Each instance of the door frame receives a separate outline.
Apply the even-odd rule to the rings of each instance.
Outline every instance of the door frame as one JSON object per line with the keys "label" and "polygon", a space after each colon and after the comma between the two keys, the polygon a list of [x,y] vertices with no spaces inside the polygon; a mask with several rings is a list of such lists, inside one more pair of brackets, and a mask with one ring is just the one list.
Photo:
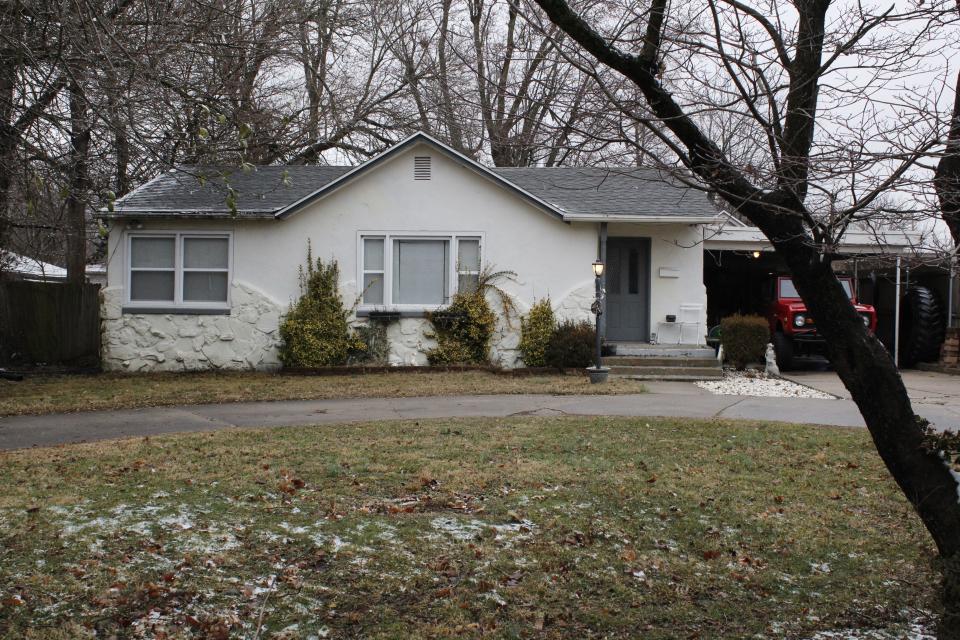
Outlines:
{"label": "door frame", "polygon": [[[644,314],[646,322],[645,331],[637,341],[649,344],[652,328],[652,240],[650,236],[609,236],[605,233],[601,233],[601,241],[600,254],[604,262],[607,263],[608,257],[608,245],[611,240],[636,242],[642,246],[646,257],[646,279],[642,284],[645,306]],[[606,320],[607,314],[607,278],[609,270],[608,263],[602,278],[602,285],[604,289],[602,332],[602,338],[607,341],[607,324]],[[633,340],[619,340],[623,342],[630,342]]]}

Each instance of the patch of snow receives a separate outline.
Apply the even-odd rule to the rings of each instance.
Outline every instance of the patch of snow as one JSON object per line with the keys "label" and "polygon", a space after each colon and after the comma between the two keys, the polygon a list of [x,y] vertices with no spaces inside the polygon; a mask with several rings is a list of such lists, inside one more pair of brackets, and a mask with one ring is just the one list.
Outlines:
{"label": "patch of snow", "polygon": [[810,565],[811,569],[814,573],[818,573],[827,574],[831,573],[831,568],[829,564],[825,562],[821,563],[811,562]]}
{"label": "patch of snow", "polygon": [[494,540],[503,541],[507,538],[507,534],[513,534],[509,537],[515,539],[521,539],[526,536],[516,534],[529,534],[536,527],[531,521],[525,520],[504,524],[491,524],[475,519],[465,520],[452,517],[436,517],[431,522],[432,527],[456,539],[464,542],[474,540],[486,529],[491,529],[495,532]]}
{"label": "patch of snow", "polygon": [[120,527],[120,521],[116,518],[101,517],[75,522],[68,522],[63,525],[62,531],[64,535],[72,536],[90,529],[93,529],[101,532],[114,530]]}
{"label": "patch of snow", "polygon": [[334,553],[338,552],[349,544],[336,535],[329,539],[325,534],[317,533],[309,537],[317,547],[325,547],[329,545]]}
{"label": "patch of snow", "polygon": [[836,399],[835,396],[780,378],[770,377],[763,373],[739,372],[726,371],[722,380],[698,381],[695,385],[716,395],[732,395],[762,397],[786,397],[824,399]]}
{"label": "patch of snow", "polygon": [[914,621],[904,629],[850,629],[823,631],[811,636],[808,640],[936,640],[936,636],[933,630],[926,625],[918,621]]}
{"label": "patch of snow", "polygon": [[304,534],[308,533],[309,529],[303,526],[292,526],[286,522],[280,522],[279,526],[289,532],[295,534]]}
{"label": "patch of snow", "polygon": [[188,530],[195,527],[191,518],[191,514],[186,513],[182,508],[179,513],[159,519],[157,523],[162,526],[182,530]]}
{"label": "patch of snow", "polygon": [[431,526],[436,529],[456,539],[463,541],[469,541],[473,540],[481,533],[485,526],[484,523],[478,520],[470,520],[466,521],[450,517],[436,517],[431,522]]}

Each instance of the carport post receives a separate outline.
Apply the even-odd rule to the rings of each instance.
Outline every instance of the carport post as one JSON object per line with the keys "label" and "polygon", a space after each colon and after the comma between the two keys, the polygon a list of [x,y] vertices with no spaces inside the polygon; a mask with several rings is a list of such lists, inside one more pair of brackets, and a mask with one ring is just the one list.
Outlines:
{"label": "carport post", "polygon": [[900,316],[901,294],[901,257],[898,255],[896,259],[896,277],[895,284],[896,290],[894,316],[894,354],[893,354],[895,366],[899,367],[899,352],[900,330]]}

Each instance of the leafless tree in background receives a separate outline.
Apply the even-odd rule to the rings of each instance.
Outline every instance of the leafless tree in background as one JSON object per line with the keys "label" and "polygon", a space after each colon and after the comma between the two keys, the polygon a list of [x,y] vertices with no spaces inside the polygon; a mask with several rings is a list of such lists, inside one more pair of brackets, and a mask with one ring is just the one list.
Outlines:
{"label": "leafless tree in background", "polygon": [[68,265],[73,279],[81,278],[89,239],[97,236],[88,214],[157,174],[178,165],[359,162],[416,130],[425,130],[472,157],[499,165],[554,164],[623,160],[612,148],[605,99],[592,74],[565,64],[565,45],[558,33],[543,34],[526,23],[507,0],[135,0],[9,0],[0,6],[0,244],[41,259]]}

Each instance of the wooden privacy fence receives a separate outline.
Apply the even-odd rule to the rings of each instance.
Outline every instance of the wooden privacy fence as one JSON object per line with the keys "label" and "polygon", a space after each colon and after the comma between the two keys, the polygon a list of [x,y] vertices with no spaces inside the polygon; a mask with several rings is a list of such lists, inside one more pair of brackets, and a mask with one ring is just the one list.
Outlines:
{"label": "wooden privacy fence", "polygon": [[100,316],[99,285],[91,284],[53,283],[21,281],[0,282],[0,366],[16,368],[28,368],[40,366],[60,366],[84,368],[100,367]]}

